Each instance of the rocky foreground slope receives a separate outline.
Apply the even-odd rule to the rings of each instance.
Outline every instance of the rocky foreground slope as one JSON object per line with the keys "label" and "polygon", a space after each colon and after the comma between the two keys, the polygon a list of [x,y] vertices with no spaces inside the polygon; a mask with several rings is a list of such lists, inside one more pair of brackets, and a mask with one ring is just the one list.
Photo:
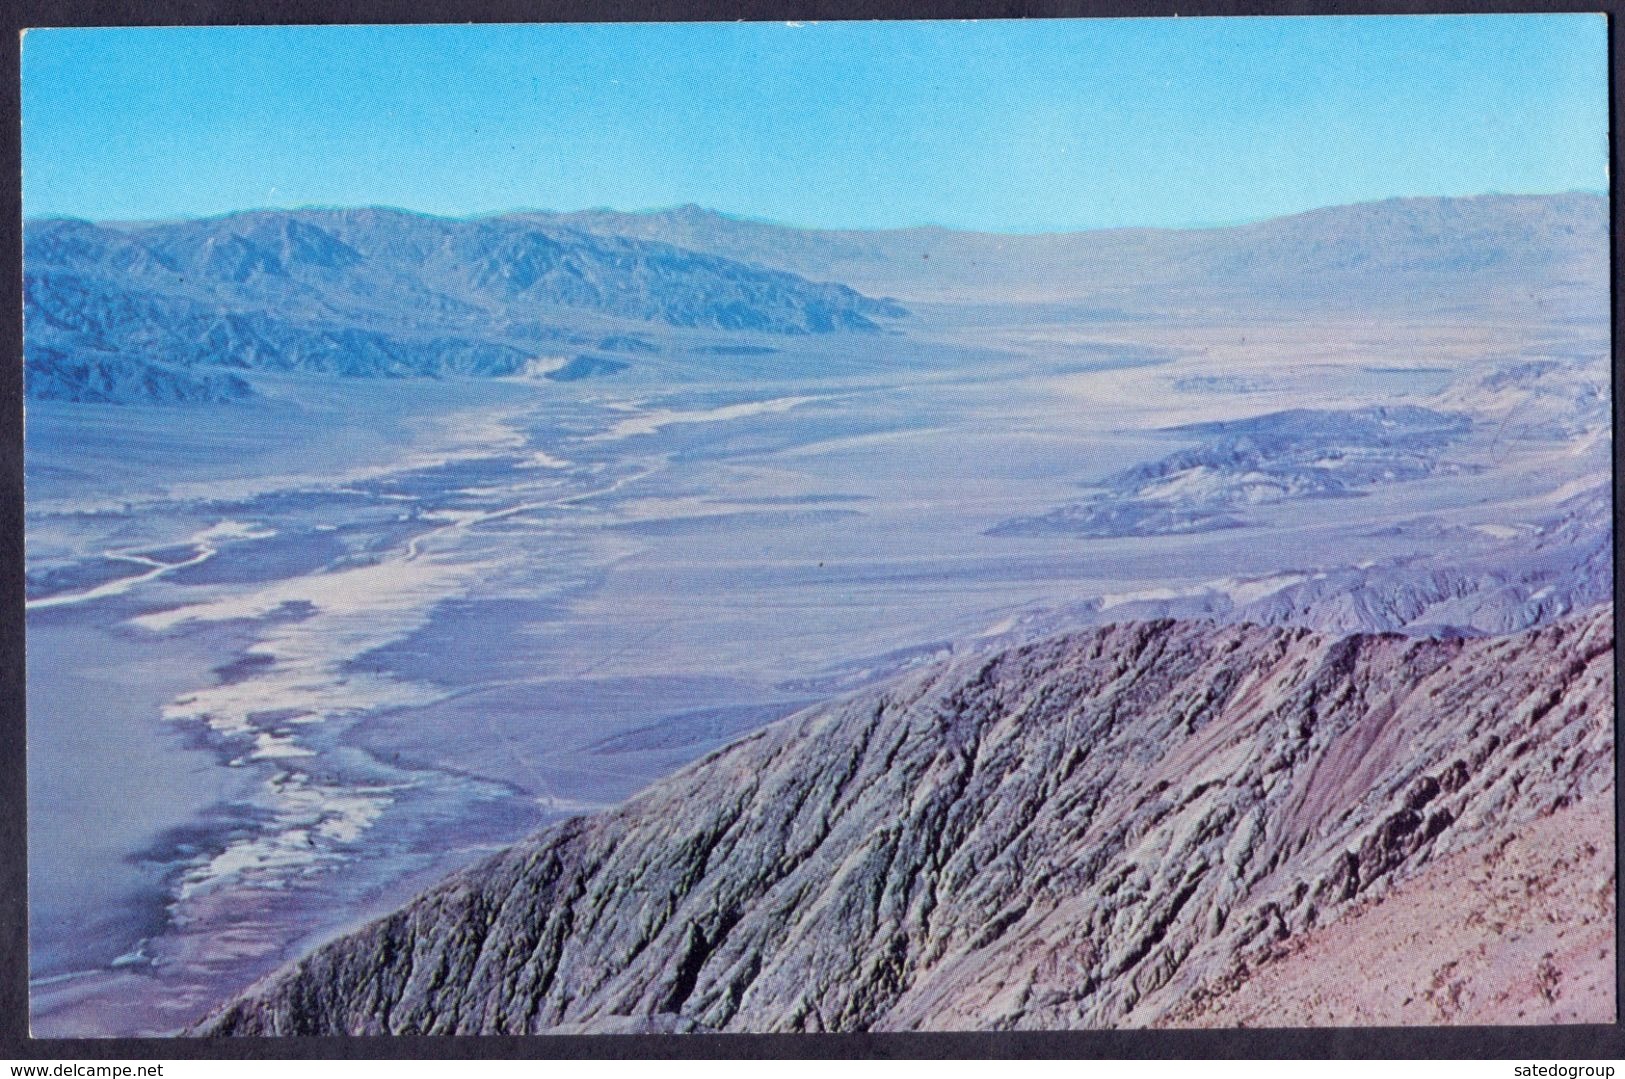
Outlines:
{"label": "rocky foreground slope", "polygon": [[[706,758],[611,812],[566,822],[446,881],[396,913],[319,950],[208,1017],[194,1034],[1049,1028],[1250,1023],[1612,1020],[1612,929],[1613,609],[1605,608],[1499,640],[1423,640],[1167,621],[1120,624],[946,665],[790,718]],[[1380,989],[1348,990],[1360,965],[1381,972]]]}

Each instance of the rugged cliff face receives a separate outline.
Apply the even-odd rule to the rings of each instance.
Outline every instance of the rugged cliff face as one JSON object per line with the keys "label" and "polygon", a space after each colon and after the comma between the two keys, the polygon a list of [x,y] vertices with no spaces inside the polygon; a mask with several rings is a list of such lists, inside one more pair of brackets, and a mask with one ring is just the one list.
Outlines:
{"label": "rugged cliff face", "polygon": [[[1296,629],[1161,621],[1116,625],[948,665],[797,715],[706,758],[612,812],[565,823],[447,881],[398,912],[323,948],[207,1018],[198,1034],[1054,1028],[1270,1021],[1272,1001],[1355,952],[1407,954],[1376,939],[1427,904],[1427,880],[1456,880],[1464,897],[1476,866],[1544,832],[1573,837],[1566,819],[1611,836],[1613,657],[1612,607],[1510,637],[1472,641],[1323,636]],[[1394,965],[1392,999],[1320,1002],[1298,1022],[1612,1019],[1612,987],[1559,1005],[1562,979],[1589,985],[1575,967],[1612,969],[1612,855],[1593,851],[1529,862],[1554,888],[1502,887],[1491,920],[1471,930],[1442,912],[1425,958],[1463,951],[1432,997]],[[1516,944],[1561,904],[1589,928],[1583,955]],[[1438,992],[1473,999],[1474,955],[1506,985],[1469,1012],[1436,1007]]]}

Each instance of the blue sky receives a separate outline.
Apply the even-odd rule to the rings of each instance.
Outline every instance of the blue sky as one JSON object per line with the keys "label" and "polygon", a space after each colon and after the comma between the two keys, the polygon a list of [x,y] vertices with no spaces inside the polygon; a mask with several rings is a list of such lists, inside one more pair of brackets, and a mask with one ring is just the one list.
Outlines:
{"label": "blue sky", "polygon": [[809,226],[883,227],[928,224],[1006,231],[1227,223],[1388,196],[1607,189],[1606,27],[1600,15],[1460,16],[891,23],[82,29],[30,30],[23,47],[24,204],[27,215],[139,220],[209,215],[253,207],[381,204],[446,215],[603,206],[634,210],[692,202],[741,215]]}

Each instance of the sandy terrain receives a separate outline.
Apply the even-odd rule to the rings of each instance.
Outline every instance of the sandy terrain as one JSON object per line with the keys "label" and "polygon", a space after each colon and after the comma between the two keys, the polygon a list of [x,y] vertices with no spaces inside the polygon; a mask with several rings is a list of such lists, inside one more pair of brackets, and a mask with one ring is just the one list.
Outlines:
{"label": "sandy terrain", "polygon": [[1611,1023],[1615,1021],[1615,882],[1613,813],[1609,807],[1586,804],[1565,809],[1495,839],[1449,855],[1387,892],[1358,904],[1336,923],[1289,940],[1271,959],[1233,978],[1228,986],[1169,1017],[1164,1026],[1257,1027]]}

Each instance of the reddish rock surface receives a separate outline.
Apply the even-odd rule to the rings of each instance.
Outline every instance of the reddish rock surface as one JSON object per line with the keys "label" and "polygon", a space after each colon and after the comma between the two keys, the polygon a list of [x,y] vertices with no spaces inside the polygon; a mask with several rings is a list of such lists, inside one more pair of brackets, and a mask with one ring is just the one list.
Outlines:
{"label": "reddish rock surface", "polygon": [[1160,1025],[1227,1027],[1560,1023],[1613,1023],[1615,1019],[1615,882],[1613,813],[1607,805],[1583,804],[1559,811],[1508,834],[1442,858],[1378,899],[1357,905],[1333,925],[1292,938],[1276,955],[1166,1018]]}

